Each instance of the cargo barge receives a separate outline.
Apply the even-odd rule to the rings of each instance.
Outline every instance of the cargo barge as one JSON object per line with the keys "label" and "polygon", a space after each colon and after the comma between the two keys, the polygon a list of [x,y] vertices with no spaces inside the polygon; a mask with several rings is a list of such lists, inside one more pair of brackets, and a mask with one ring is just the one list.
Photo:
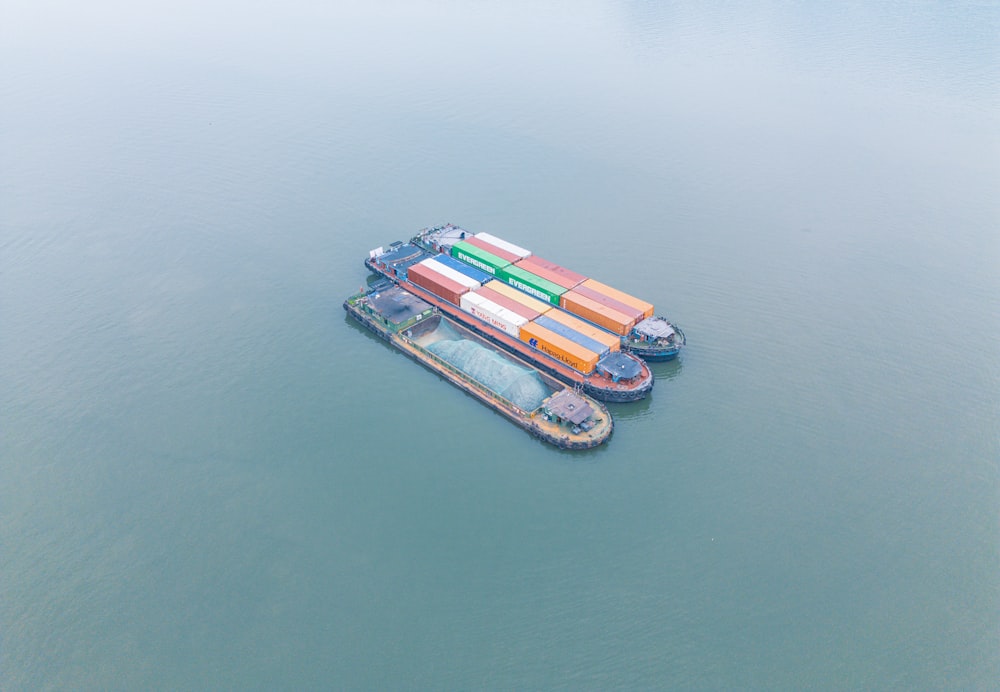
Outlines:
{"label": "cargo barge", "polygon": [[396,242],[388,247],[372,250],[365,263],[367,267],[435,306],[444,314],[492,343],[529,362],[533,367],[598,400],[609,402],[629,402],[643,399],[653,387],[653,373],[642,360],[622,349],[618,337],[562,310],[516,289],[480,270],[451,256],[430,252],[411,243]]}
{"label": "cargo barge", "polygon": [[613,421],[606,407],[594,399],[565,387],[505,353],[500,353],[485,341],[440,313],[434,306],[391,282],[351,296],[343,304],[347,313],[368,329],[414,360],[431,370],[543,441],[563,449],[578,450],[593,448],[605,442],[613,432]]}
{"label": "cargo barge", "polygon": [[445,254],[477,268],[518,289],[559,307],[618,336],[622,348],[648,361],[665,361],[675,359],[687,341],[683,331],[663,317],[656,315],[652,304],[537,256],[530,251],[488,233],[472,233],[452,224],[423,229],[409,241],[427,252]]}

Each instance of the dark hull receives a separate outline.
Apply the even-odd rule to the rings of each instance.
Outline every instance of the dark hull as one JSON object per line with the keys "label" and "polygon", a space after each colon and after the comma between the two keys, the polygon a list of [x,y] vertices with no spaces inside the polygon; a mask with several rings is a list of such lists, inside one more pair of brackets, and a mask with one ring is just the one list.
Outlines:
{"label": "dark hull", "polygon": [[415,361],[444,378],[520,427],[536,438],[562,449],[573,450],[591,449],[604,443],[613,433],[613,421],[608,413],[608,428],[606,434],[597,438],[585,439],[575,436],[553,434],[540,426],[529,416],[523,412],[503,404],[486,392],[469,381],[458,376],[454,372],[442,367],[420,352],[404,346],[398,338],[349,302],[345,301],[343,306],[347,313],[375,335],[384,340]]}

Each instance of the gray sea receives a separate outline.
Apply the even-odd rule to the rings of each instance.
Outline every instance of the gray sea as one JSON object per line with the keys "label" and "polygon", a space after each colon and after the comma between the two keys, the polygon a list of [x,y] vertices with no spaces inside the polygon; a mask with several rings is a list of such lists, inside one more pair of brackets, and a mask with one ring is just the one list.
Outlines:
{"label": "gray sea", "polygon": [[[994,2],[674,3],[645,1],[278,3],[13,1],[0,10],[0,689],[1000,689],[1000,5]],[[348,321],[340,303],[364,282],[367,251],[444,221],[495,234],[570,268],[647,299],[685,330],[689,345],[677,362],[655,365],[656,388],[644,403],[614,406],[615,435],[601,450],[565,453],[544,445]]]}

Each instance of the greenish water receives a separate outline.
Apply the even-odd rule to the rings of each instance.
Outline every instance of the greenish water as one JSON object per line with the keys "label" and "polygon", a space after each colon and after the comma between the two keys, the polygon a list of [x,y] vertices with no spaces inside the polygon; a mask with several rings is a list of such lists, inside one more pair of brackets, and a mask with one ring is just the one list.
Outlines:
{"label": "greenish water", "polygon": [[[4,689],[424,689],[794,688],[996,689],[1000,673],[1000,65],[996,4],[785,4],[707,8],[615,0],[568,5],[416,3],[257,6],[180,3],[141,6],[39,2],[6,9],[0,35],[0,685]],[[613,407],[616,432],[607,446],[584,454],[554,451],[371,336],[346,317],[340,302],[364,282],[367,250],[444,221],[496,234],[568,267],[649,299],[688,334],[681,361],[653,366],[658,383],[647,401]]]}

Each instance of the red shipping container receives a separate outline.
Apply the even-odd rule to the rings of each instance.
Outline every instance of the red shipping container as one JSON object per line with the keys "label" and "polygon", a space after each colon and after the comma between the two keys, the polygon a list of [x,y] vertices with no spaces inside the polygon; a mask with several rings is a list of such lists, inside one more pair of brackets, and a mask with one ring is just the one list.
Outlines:
{"label": "red shipping container", "polygon": [[539,258],[533,254],[519,261],[516,265],[564,288],[570,289],[585,281],[587,277],[549,261]]}
{"label": "red shipping container", "polygon": [[474,236],[467,236],[464,240],[471,245],[503,259],[509,262],[516,262],[521,259],[519,256],[485,241],[479,239]]}
{"label": "red shipping container", "polygon": [[408,270],[408,280],[416,285],[428,290],[435,295],[456,305],[460,305],[460,297],[470,289],[424,265],[414,264]]}

